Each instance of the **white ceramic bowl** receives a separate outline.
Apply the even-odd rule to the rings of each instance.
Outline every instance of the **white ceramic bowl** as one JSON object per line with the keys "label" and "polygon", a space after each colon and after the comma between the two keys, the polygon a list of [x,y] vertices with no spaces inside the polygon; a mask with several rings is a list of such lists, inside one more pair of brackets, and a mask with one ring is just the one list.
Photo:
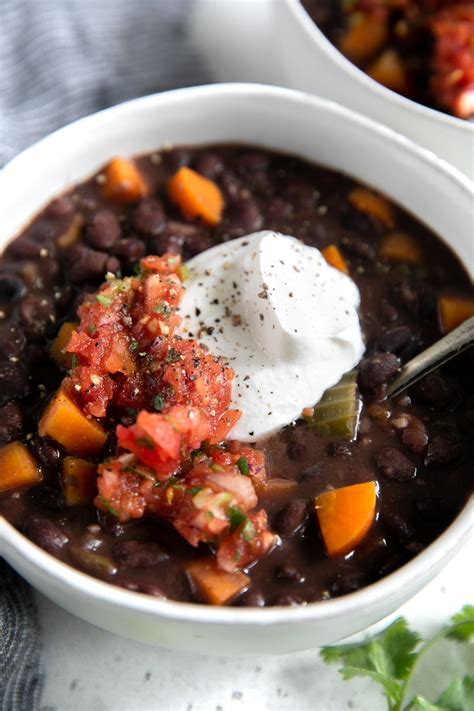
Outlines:
{"label": "white ceramic bowl", "polygon": [[282,83],[293,88],[311,92],[332,99],[373,118],[402,133],[449,162],[474,180],[474,124],[424,106],[395,93],[372,79],[355,65],[343,56],[318,28],[298,0],[272,0],[273,22],[273,37],[278,39],[278,54],[276,59],[279,69],[278,77]]}
{"label": "white ceramic bowl", "polygon": [[[191,144],[232,141],[261,145],[295,154],[342,171],[385,191],[448,241],[466,265],[470,264],[472,245],[470,237],[473,193],[466,179],[428,153],[388,129],[332,103],[289,90],[256,85],[232,84],[181,90],[136,100],[83,119],[57,132],[16,157],[0,174],[0,247],[4,246],[50,199],[73,184],[84,180],[115,154],[135,154],[156,149],[166,143]],[[330,643],[363,629],[391,613],[424,586],[435,575],[468,536],[472,514],[467,506],[445,533],[415,559],[388,577],[362,590],[340,598],[296,608],[218,608],[164,601],[109,585],[66,566],[30,542],[4,520],[0,520],[1,553],[27,580],[58,604],[86,620],[118,634],[170,648],[218,654],[282,653]]]}

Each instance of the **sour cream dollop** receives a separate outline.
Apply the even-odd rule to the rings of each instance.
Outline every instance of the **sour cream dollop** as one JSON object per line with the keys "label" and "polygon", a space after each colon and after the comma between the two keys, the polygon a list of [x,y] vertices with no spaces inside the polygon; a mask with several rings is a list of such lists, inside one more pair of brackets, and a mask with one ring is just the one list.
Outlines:
{"label": "sour cream dollop", "polygon": [[233,407],[242,411],[242,416],[230,434],[230,438],[246,442],[254,441],[287,425],[300,416],[304,408],[314,406],[328,388],[335,384],[361,360],[364,348],[357,310],[360,302],[359,292],[352,279],[329,265],[318,249],[307,246],[295,238],[270,231],[262,231],[218,245],[198,255],[187,263],[189,275],[185,283],[186,291],[180,308],[185,332],[206,345],[212,353],[224,357],[234,370]]}

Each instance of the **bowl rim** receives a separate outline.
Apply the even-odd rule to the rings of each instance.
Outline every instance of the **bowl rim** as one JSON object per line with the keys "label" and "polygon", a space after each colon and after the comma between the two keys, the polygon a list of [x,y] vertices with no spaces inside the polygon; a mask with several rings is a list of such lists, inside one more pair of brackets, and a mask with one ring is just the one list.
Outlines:
{"label": "bowl rim", "polygon": [[314,44],[317,44],[322,51],[345,73],[349,75],[351,79],[363,85],[365,89],[380,98],[398,106],[403,109],[414,113],[425,119],[434,120],[449,127],[461,130],[468,135],[474,134],[474,125],[468,121],[427,106],[404,96],[384,86],[372,78],[344,55],[325,35],[313,20],[300,0],[278,0],[284,3],[296,22]]}
{"label": "bowl rim", "polygon": [[[31,567],[81,594],[111,605],[169,620],[220,625],[264,626],[333,619],[357,612],[361,608],[371,606],[391,597],[410,583],[411,579],[421,576],[436,567],[467,539],[472,526],[472,496],[446,530],[414,558],[380,580],[356,591],[336,598],[308,603],[300,607],[285,606],[262,608],[216,607],[195,603],[173,601],[127,590],[93,577],[57,559],[32,542],[0,516],[0,542],[4,542]],[[0,183],[8,184],[8,174],[34,159],[35,153],[47,144],[78,130],[86,131],[96,122],[127,117],[138,108],[154,110],[161,105],[186,97],[229,96],[250,95],[275,98],[283,102],[335,113],[396,144],[401,151],[443,172],[457,188],[471,198],[474,196],[474,185],[455,168],[429,151],[391,129],[332,101],[291,89],[265,85],[242,83],[225,83],[169,91],[132,100],[82,118],[50,134],[25,150],[7,164],[0,173]]]}

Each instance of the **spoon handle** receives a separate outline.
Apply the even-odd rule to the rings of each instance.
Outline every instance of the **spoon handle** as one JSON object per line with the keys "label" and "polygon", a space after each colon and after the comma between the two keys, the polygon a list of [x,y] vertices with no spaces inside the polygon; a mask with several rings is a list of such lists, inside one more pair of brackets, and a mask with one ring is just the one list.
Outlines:
{"label": "spoon handle", "polygon": [[471,317],[444,337],[427,349],[423,351],[403,366],[397,378],[387,387],[387,397],[391,398],[397,396],[427,374],[474,344],[474,317]]}

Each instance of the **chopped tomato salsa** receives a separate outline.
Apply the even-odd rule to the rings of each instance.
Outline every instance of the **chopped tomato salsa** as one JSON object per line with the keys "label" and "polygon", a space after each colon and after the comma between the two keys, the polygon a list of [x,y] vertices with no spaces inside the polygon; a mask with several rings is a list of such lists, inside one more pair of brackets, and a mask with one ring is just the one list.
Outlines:
{"label": "chopped tomato salsa", "polygon": [[213,545],[219,567],[231,573],[248,566],[272,548],[278,538],[269,529],[265,510],[256,511],[258,488],[266,479],[264,458],[262,452],[236,442],[222,443],[240,416],[240,412],[231,408],[233,370],[194,339],[183,338],[179,332],[181,319],[177,311],[184,291],[185,270],[178,255],[147,256],[140,261],[136,276],[121,279],[110,275],[97,293],[88,295],[78,311],[79,322],[66,347],[72,358],[72,368],[62,387],[88,417],[116,417],[121,423],[116,426],[118,453],[99,465],[97,507],[124,522],[150,514],[170,523],[190,545],[195,546],[202,542]]}

